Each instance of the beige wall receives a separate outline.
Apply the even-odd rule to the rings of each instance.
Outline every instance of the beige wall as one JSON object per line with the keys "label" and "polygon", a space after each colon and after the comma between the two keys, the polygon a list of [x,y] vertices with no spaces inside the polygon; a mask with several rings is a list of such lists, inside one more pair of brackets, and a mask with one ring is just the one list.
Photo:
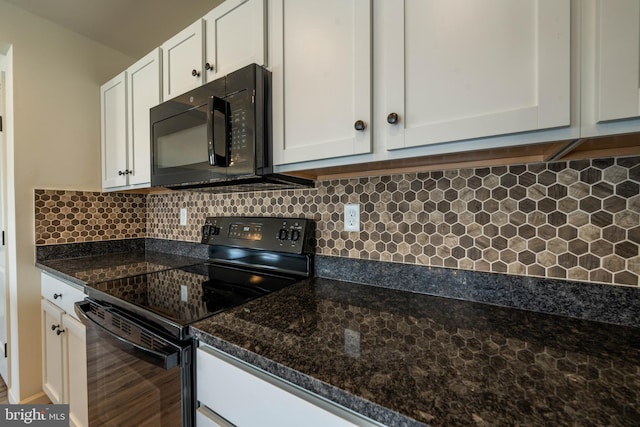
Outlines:
{"label": "beige wall", "polygon": [[7,107],[7,141],[10,165],[3,172],[13,176],[7,177],[9,203],[6,224],[9,243],[9,254],[10,343],[10,398],[12,402],[23,401],[33,398],[41,392],[40,368],[39,274],[34,265],[34,219],[33,188],[55,188],[100,191],[100,139],[99,86],[131,64],[135,60],[15,7],[0,0],[0,46],[11,46],[13,98]]}

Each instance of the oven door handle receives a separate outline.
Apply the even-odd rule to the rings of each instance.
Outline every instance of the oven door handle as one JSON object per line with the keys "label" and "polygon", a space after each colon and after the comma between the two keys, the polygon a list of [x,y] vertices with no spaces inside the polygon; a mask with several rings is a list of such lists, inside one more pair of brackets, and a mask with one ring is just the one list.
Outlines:
{"label": "oven door handle", "polygon": [[[155,334],[152,334],[155,339],[167,344],[163,350],[153,349],[130,340],[114,332],[95,320],[88,316],[86,312],[89,311],[90,303],[84,301],[75,303],[75,310],[83,323],[88,326],[95,326],[99,327],[101,331],[107,334],[120,343],[124,344],[136,353],[136,356],[154,365],[162,368],[168,370],[180,364],[180,358],[181,350],[176,346],[159,337]],[[111,313],[113,316],[118,314]]]}

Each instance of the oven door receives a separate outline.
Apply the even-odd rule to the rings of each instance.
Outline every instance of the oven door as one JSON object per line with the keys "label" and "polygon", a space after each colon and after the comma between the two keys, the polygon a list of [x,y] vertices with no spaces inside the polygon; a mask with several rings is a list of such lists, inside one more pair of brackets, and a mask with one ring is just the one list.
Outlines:
{"label": "oven door", "polygon": [[[210,147],[213,141],[212,105],[213,95],[203,104],[153,122],[151,126],[152,138],[152,186],[172,186],[191,183],[225,179],[227,174],[222,155],[217,155]],[[214,106],[222,109],[219,101]]]}
{"label": "oven door", "polygon": [[124,426],[192,426],[194,413],[192,348],[191,343],[174,343],[152,332],[111,309],[91,300],[76,303],[75,311],[86,326],[89,426],[113,425]]}

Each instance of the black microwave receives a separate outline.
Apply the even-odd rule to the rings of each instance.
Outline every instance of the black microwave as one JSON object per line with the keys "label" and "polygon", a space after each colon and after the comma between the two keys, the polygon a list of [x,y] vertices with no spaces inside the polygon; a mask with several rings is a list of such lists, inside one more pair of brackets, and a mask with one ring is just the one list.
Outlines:
{"label": "black microwave", "polygon": [[272,155],[271,108],[271,72],[260,66],[252,64],[152,108],[150,112],[151,138],[151,186],[175,189],[199,189],[207,191],[243,191],[310,186],[314,183],[305,179],[273,173]]}

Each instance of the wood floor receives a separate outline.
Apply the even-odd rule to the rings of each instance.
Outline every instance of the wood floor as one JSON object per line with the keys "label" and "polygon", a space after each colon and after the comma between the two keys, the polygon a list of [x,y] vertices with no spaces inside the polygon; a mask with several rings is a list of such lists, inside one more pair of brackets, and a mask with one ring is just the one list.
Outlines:
{"label": "wood floor", "polygon": [[6,384],[4,382],[0,376],[0,404],[8,404],[8,392]]}

